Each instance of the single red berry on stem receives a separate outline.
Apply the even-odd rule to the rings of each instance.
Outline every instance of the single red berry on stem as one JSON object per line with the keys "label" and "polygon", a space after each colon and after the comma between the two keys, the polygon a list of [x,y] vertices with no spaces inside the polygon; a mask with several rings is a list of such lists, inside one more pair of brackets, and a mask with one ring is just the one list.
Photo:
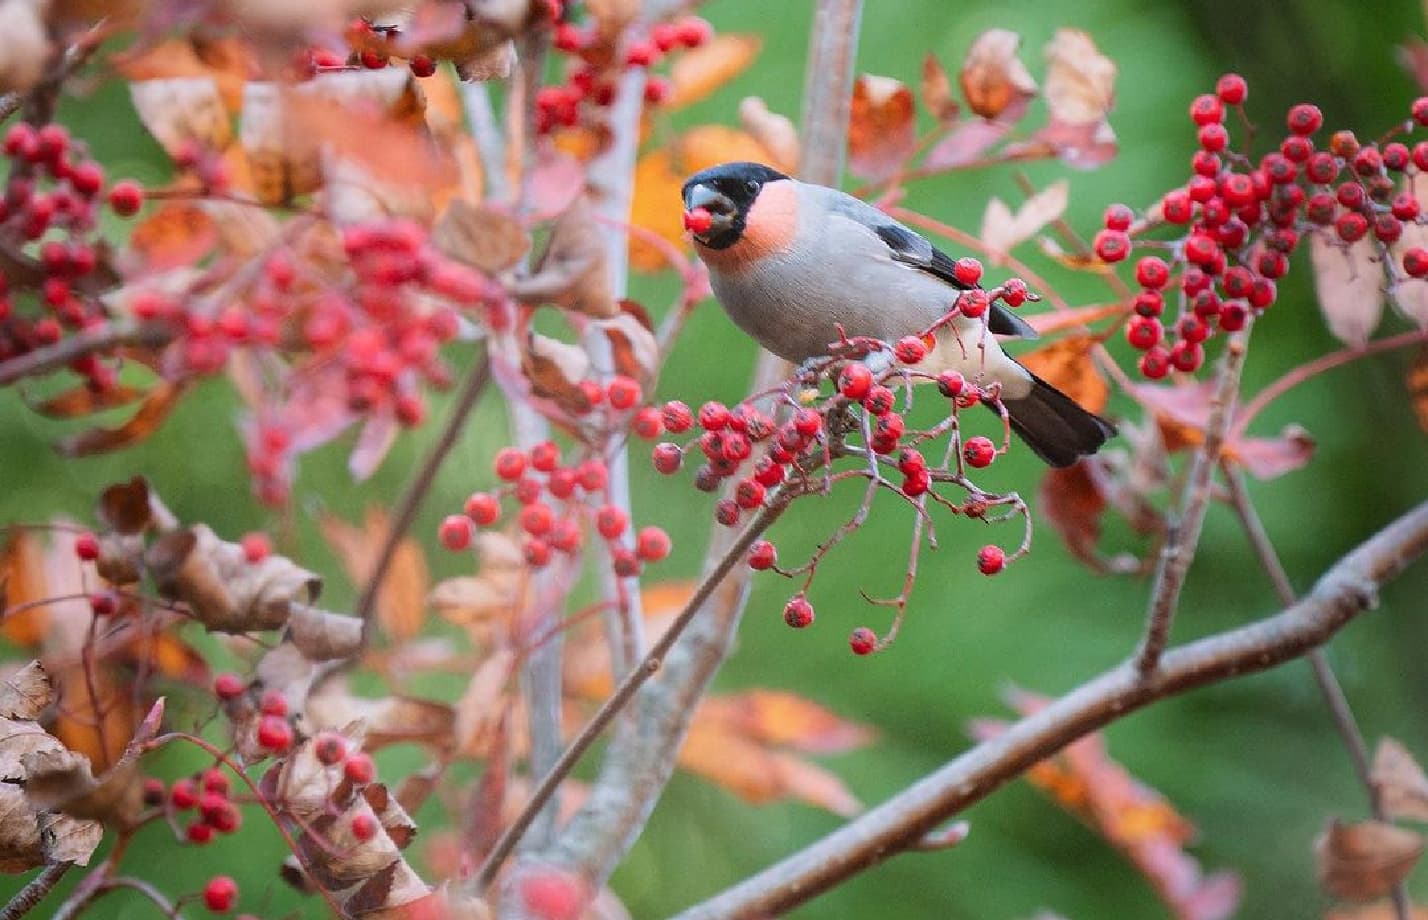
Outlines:
{"label": "single red berry on stem", "polygon": [[418,54],[409,59],[409,67],[413,75],[419,78],[424,78],[432,76],[436,70],[436,63],[432,58],[424,54]]}
{"label": "single red berry on stem", "polygon": [[1194,98],[1189,109],[1192,120],[1196,125],[1203,126],[1220,123],[1223,117],[1223,102],[1216,95],[1204,94]]}
{"label": "single red berry on stem", "polygon": [[328,766],[333,766],[343,761],[347,754],[347,747],[345,738],[336,732],[324,731],[315,738],[313,744],[313,751],[319,762]]}
{"label": "single red berry on stem", "polygon": [[196,806],[200,795],[197,784],[190,778],[183,778],[174,782],[169,793],[169,803],[176,810],[187,810]]}
{"label": "single red berry on stem", "polygon": [[349,754],[343,762],[343,775],[350,782],[360,785],[372,782],[376,775],[375,765],[370,755],[364,752],[359,751]]}
{"label": "single red berry on stem", "polygon": [[954,266],[954,276],[960,282],[966,285],[976,285],[981,279],[983,272],[983,267],[976,258],[964,257],[957,260]]}
{"label": "single red berry on stem", "polygon": [[1222,102],[1228,105],[1241,105],[1247,97],[1247,83],[1243,77],[1235,73],[1227,73],[1219,78],[1216,84],[1216,94]]}
{"label": "single red berry on stem", "polygon": [[691,233],[698,235],[707,233],[713,225],[713,214],[704,207],[697,207],[684,212],[683,219],[684,228]]}
{"label": "single red berry on stem", "polygon": [[144,195],[142,188],[136,183],[130,180],[124,180],[114,184],[111,188],[108,197],[109,204],[112,210],[121,217],[129,217],[137,213],[143,205]]}
{"label": "single red berry on stem", "polygon": [[635,379],[625,376],[616,376],[609,383],[607,389],[608,396],[611,407],[620,411],[629,410],[639,403],[642,397],[641,387]]}
{"label": "single red berry on stem", "polygon": [[1126,205],[1117,203],[1108,206],[1104,214],[1103,220],[1105,228],[1109,230],[1123,232],[1129,230],[1134,218],[1134,213],[1131,208]]}
{"label": "single red berry on stem", "polygon": [[646,526],[637,533],[635,550],[637,558],[645,562],[657,562],[666,558],[671,550],[671,541],[668,535],[662,528],[655,526]]}
{"label": "single red berry on stem", "polygon": [[628,518],[625,512],[618,506],[608,504],[601,507],[596,513],[596,527],[601,536],[608,540],[617,539],[625,530],[628,523]]}
{"label": "single red berry on stem", "polygon": [[977,567],[982,574],[990,576],[998,573],[1004,569],[1006,560],[1005,553],[999,546],[989,544],[983,547],[977,554]]}
{"label": "single red berry on stem", "polygon": [[360,842],[367,842],[376,835],[379,824],[373,815],[364,812],[360,812],[352,817],[351,828],[353,837]]}
{"label": "single red berry on stem", "polygon": [[1138,365],[1141,372],[1147,379],[1156,380],[1164,378],[1168,374],[1170,367],[1170,358],[1168,350],[1160,346],[1155,346],[1145,352],[1140,359]]}
{"label": "single red berry on stem", "polygon": [[916,364],[921,362],[927,353],[927,346],[919,336],[905,336],[898,341],[894,348],[894,355],[899,362],[905,364]]}
{"label": "single red berry on stem", "polygon": [[471,495],[466,501],[464,507],[465,514],[476,524],[482,526],[487,526],[493,523],[500,517],[500,502],[493,494],[478,492]]}
{"label": "single red berry on stem", "polygon": [[963,456],[968,465],[977,468],[984,468],[992,463],[996,453],[996,449],[992,441],[984,436],[977,436],[967,440],[963,446]]}
{"label": "single red berry on stem", "polygon": [[1154,256],[1146,256],[1138,261],[1135,272],[1137,283],[1146,288],[1153,289],[1163,288],[1169,282],[1169,268],[1163,260]]}
{"label": "single red berry on stem", "polygon": [[1127,234],[1121,231],[1103,230],[1096,234],[1093,243],[1093,247],[1096,255],[1102,262],[1113,263],[1121,261],[1130,255],[1131,247],[1130,240]]}
{"label": "single red berry on stem", "polygon": [[220,701],[228,701],[236,698],[245,692],[247,685],[246,681],[238,675],[233,673],[221,673],[215,679],[213,685],[213,692]]}
{"label": "single red berry on stem", "polygon": [[867,395],[873,384],[873,379],[870,370],[863,364],[854,362],[846,365],[841,369],[837,379],[837,384],[840,394],[851,400],[860,400]]}
{"label": "single red berry on stem", "polygon": [[771,569],[777,562],[777,551],[775,546],[768,540],[759,539],[751,545],[748,555],[748,564],[752,569],[761,571]]}
{"label": "single red berry on stem", "polygon": [[271,751],[278,752],[284,751],[291,745],[293,738],[291,727],[285,718],[270,715],[263,717],[260,721],[257,736],[258,745]]}
{"label": "single red berry on stem", "polygon": [[518,448],[508,447],[499,451],[494,461],[494,470],[498,478],[509,482],[513,482],[521,477],[525,470],[526,464],[526,457]]}
{"label": "single red berry on stem", "polygon": [[701,427],[708,431],[716,431],[727,427],[730,421],[730,412],[724,404],[716,401],[708,401],[701,406],[698,413],[698,421]]}
{"label": "single red berry on stem", "polygon": [[686,432],[692,427],[694,419],[693,413],[688,405],[679,401],[671,401],[664,404],[661,410],[662,421],[666,430],[674,434]]}
{"label": "single red berry on stem", "polygon": [[210,911],[217,913],[227,913],[233,908],[238,896],[238,887],[236,881],[228,876],[216,876],[209,880],[203,889],[203,897],[205,905]]}
{"label": "single red berry on stem", "polygon": [[441,544],[447,549],[453,551],[461,551],[470,547],[474,534],[474,525],[472,519],[464,515],[449,515],[441,523],[438,534]]}
{"label": "single red berry on stem", "polygon": [[790,599],[784,607],[784,619],[787,625],[796,629],[801,629],[811,625],[815,618],[814,608],[804,595],[800,594]]}
{"label": "single red berry on stem", "polygon": [[1428,276],[1428,249],[1421,247],[1412,247],[1403,254],[1403,266],[1406,273],[1413,277],[1418,278]]}
{"label": "single red berry on stem", "polygon": [[631,430],[640,438],[646,440],[652,440],[664,432],[660,410],[652,406],[646,406],[637,411],[631,422]]}
{"label": "single red berry on stem", "polygon": [[1411,110],[1411,114],[1414,121],[1420,126],[1428,126],[1428,97],[1420,97],[1412,103]]}
{"label": "single red berry on stem", "polygon": [[682,467],[683,452],[679,446],[670,442],[663,442],[655,446],[652,452],[652,461],[657,471],[666,475],[675,473]]}
{"label": "single red berry on stem", "polygon": [[76,556],[83,561],[94,561],[100,556],[100,547],[98,539],[94,533],[85,530],[76,537],[74,548]]}
{"label": "single red berry on stem", "polygon": [[1288,112],[1286,121],[1288,129],[1296,135],[1305,136],[1310,135],[1319,130],[1323,123],[1322,111],[1315,105],[1307,103],[1302,103],[1294,106]]}
{"label": "single red berry on stem", "polygon": [[856,655],[865,656],[876,650],[877,636],[869,627],[858,627],[851,632],[849,639],[850,650]]}
{"label": "single red berry on stem", "polygon": [[255,531],[244,535],[240,542],[244,555],[245,560],[250,564],[255,565],[265,560],[272,552],[271,542],[266,533]]}

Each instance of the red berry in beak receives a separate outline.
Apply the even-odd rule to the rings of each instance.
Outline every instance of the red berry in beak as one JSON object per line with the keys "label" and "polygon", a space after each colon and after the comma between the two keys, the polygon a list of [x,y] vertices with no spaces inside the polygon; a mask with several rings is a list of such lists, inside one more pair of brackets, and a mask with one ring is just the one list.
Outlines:
{"label": "red berry in beak", "polygon": [[705,233],[712,227],[713,221],[712,215],[706,208],[697,207],[684,213],[683,220],[685,229],[697,235]]}

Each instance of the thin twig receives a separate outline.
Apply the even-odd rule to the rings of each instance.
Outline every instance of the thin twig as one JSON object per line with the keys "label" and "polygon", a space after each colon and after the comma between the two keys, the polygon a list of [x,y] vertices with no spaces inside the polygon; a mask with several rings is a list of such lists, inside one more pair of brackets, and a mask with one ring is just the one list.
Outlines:
{"label": "thin twig", "polygon": [[35,907],[43,900],[73,866],[72,861],[49,863],[39,874],[14,895],[0,912],[0,920],[18,920]]}
{"label": "thin twig", "polygon": [[[1323,649],[1315,647],[1307,656],[1313,675],[1329,709],[1336,728],[1349,755],[1360,783],[1367,792],[1372,813],[1379,821],[1387,820],[1379,789],[1372,779],[1368,747],[1342,687]],[[1269,578],[1282,605],[1289,608],[1298,600],[1289,577],[1250,497],[1242,470],[1229,461],[1222,458],[1221,471],[1227,485],[1229,497],[1261,566]],[[1401,881],[1391,891],[1398,920],[1410,920],[1410,909],[1406,888]]]}
{"label": "thin twig", "polygon": [[1232,419],[1253,320],[1230,338],[1221,362],[1202,444],[1194,455],[1182,498],[1178,520],[1161,549],[1148,605],[1145,634],[1135,657],[1135,668],[1144,676],[1153,672],[1166,646],[1184,582],[1195,554],[1204,520],[1211,498],[1211,483]]}
{"label": "thin twig", "polygon": [[0,386],[8,385],[24,378],[61,369],[85,355],[127,345],[157,347],[165,344],[173,338],[173,329],[161,324],[139,324],[124,320],[115,320],[100,326],[74,333],[61,341],[0,363]]}
{"label": "thin twig", "polygon": [[355,607],[355,614],[362,619],[362,641],[364,646],[369,644],[374,627],[376,601],[399,545],[412,524],[442,465],[457,441],[471,412],[490,380],[490,359],[483,351],[467,376],[449,416],[435,443],[430,448],[400,499],[366,583]]}
{"label": "thin twig", "polygon": [[741,561],[749,548],[781,514],[790,499],[783,498],[766,507],[744,530],[716,566],[704,576],[685,605],[636,668],[631,670],[569,745],[559,759],[536,787],[519,815],[503,832],[470,882],[467,891],[478,895],[491,883],[500,867],[557,787],[575,766],[584,753],[646,681],[660,670],[664,659],[681,634],[731,570]]}
{"label": "thin twig", "polygon": [[797,853],[677,916],[676,920],[738,920],[781,915],[856,874],[921,841],[928,832],[1071,743],[1156,701],[1235,677],[1263,671],[1299,657],[1320,646],[1375,602],[1378,589],[1428,550],[1428,504],[1415,507],[1342,558],[1318,582],[1306,599],[1271,617],[1170,650],[1153,673],[1144,677],[1130,661],[1097,677],[946,764],[887,801]]}

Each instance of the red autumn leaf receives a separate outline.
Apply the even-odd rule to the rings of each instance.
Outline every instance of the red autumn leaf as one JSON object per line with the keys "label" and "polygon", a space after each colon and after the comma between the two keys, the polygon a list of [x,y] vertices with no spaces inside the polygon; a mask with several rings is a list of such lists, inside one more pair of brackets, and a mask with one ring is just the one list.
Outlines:
{"label": "red autumn leaf", "polygon": [[883,181],[902,169],[916,148],[915,106],[911,90],[899,81],[889,77],[861,74],[854,82],[848,138],[848,169],[856,176],[871,181]]}
{"label": "red autumn leaf", "polygon": [[1021,40],[1020,34],[1003,29],[992,29],[980,34],[969,49],[959,75],[962,91],[972,111],[986,119],[999,119],[1008,124],[1015,122],[1024,110],[1027,102],[1036,93],[1036,84],[1017,54]]}

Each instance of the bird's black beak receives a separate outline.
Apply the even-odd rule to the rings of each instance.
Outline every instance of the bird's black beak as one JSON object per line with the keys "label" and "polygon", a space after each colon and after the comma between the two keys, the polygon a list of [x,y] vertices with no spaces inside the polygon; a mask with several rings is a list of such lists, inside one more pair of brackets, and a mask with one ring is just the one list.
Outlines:
{"label": "bird's black beak", "polygon": [[689,186],[684,193],[685,225],[696,239],[704,242],[732,228],[737,216],[738,209],[734,201],[711,186],[700,183]]}

